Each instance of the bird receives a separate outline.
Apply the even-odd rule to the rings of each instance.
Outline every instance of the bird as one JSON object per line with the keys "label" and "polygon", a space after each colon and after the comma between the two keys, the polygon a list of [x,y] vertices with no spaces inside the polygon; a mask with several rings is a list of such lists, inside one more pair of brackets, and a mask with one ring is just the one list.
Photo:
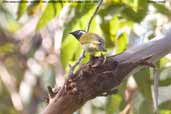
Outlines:
{"label": "bird", "polygon": [[87,32],[83,30],[77,30],[69,33],[71,34],[80,42],[81,46],[85,51],[89,52],[91,56],[94,56],[96,52],[102,52],[106,51],[104,44],[104,39],[98,35],[99,34]]}

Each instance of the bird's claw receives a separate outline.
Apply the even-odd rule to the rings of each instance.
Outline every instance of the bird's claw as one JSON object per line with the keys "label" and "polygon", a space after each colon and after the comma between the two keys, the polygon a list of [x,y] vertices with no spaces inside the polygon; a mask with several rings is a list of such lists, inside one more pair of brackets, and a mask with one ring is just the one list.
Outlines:
{"label": "bird's claw", "polygon": [[105,56],[101,53],[101,58],[103,58],[103,60],[102,64],[104,64],[106,61],[107,57]]}

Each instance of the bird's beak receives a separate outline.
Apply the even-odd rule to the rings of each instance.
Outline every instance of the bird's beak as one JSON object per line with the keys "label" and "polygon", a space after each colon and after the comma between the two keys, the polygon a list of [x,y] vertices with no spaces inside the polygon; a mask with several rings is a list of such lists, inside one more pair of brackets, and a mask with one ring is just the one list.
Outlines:
{"label": "bird's beak", "polygon": [[76,32],[75,31],[73,32],[68,33],[72,35],[77,39],[78,39],[78,36]]}
{"label": "bird's beak", "polygon": [[70,32],[70,34],[72,34],[75,38],[79,40],[80,38],[85,32],[81,30],[77,30],[77,31]]}
{"label": "bird's beak", "polygon": [[73,32],[68,33],[71,34],[73,35]]}

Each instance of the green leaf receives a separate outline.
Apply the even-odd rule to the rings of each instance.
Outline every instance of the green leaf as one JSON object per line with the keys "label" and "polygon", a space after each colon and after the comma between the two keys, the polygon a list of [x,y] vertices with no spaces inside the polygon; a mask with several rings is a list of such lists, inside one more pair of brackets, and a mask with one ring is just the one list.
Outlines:
{"label": "green leaf", "polygon": [[63,1],[62,0],[58,0],[58,1],[62,1],[60,2],[54,3],[52,2],[54,10],[55,14],[55,16],[57,16],[61,13],[60,12],[64,5],[65,4],[61,2]]}
{"label": "green leaf", "polygon": [[[70,7],[70,12],[75,12],[75,15],[70,21],[66,22],[64,32],[62,45],[61,52],[61,60],[64,67],[66,68],[66,65],[69,64],[74,64],[76,60],[80,57],[81,51],[82,49],[80,43],[71,35],[68,33],[70,32],[74,29],[75,30],[81,29],[85,29],[87,25],[91,15],[94,10],[93,8],[94,4],[89,6],[80,4],[75,5],[77,6],[73,5]],[[82,63],[86,63],[89,59],[89,55],[90,54],[86,53],[86,57],[82,60]],[[91,31],[92,29],[93,28],[97,28],[95,27],[96,25],[95,21],[94,19],[90,28]]]}
{"label": "green leaf", "polygon": [[169,58],[164,57],[162,58],[161,58],[159,62],[159,66],[160,68],[164,68],[165,67],[167,63],[171,62],[169,59]]}
{"label": "green leaf", "polygon": [[27,9],[27,3],[22,1],[27,1],[25,0],[21,0],[18,7],[17,16],[17,20],[19,20],[23,15]]}
{"label": "green leaf", "polygon": [[42,0],[40,0],[36,2],[33,2],[29,5],[27,9],[27,13],[29,16],[33,16],[34,15],[39,11],[40,11],[40,10],[42,6]]}
{"label": "green leaf", "polygon": [[[169,112],[170,112],[170,113],[168,113],[168,114],[171,114],[170,106],[171,107],[171,100],[168,100],[167,101],[160,104],[160,108],[165,110],[170,110]],[[165,113],[162,113],[162,114],[165,114]],[[168,94],[169,95],[169,94]],[[167,112],[168,112],[168,111]],[[166,113],[167,114],[167,113]]]}
{"label": "green leaf", "polygon": [[99,12],[100,15],[105,16],[114,16],[118,15],[120,18],[120,19],[124,18],[128,20],[136,22],[140,22],[146,15],[148,6],[147,0],[133,0],[132,4],[129,0],[129,2],[127,1],[113,2],[112,4],[106,5],[106,8],[105,8]]}
{"label": "green leaf", "polygon": [[79,43],[75,38],[71,38],[69,35],[63,42],[62,44],[61,51],[61,56],[60,54],[61,61],[64,67],[66,67],[72,59],[76,59],[72,57],[74,57],[74,53],[77,51],[77,53],[79,53],[81,52],[77,50],[81,47],[80,46]]}
{"label": "green leaf", "polygon": [[123,16],[129,20],[131,20],[137,22],[141,22],[142,20],[146,15],[148,7],[148,0],[132,0],[132,2],[129,1],[129,2],[126,0],[126,1],[124,5],[124,9],[122,11]]}
{"label": "green leaf", "polygon": [[[78,60],[79,56],[80,57],[82,49],[80,44],[78,40],[77,40],[73,37],[70,35],[68,36],[67,36],[65,40],[64,40],[62,44],[60,58],[61,58],[61,62],[65,69],[69,63],[70,64],[72,65],[75,64],[76,60]],[[87,62],[89,59],[89,53],[86,53],[84,58],[81,62],[82,64],[87,63]]]}
{"label": "green leaf", "polygon": [[128,43],[127,38],[127,37],[126,33],[121,33],[116,40],[117,47],[116,48],[116,52],[119,53],[123,52],[126,48]]}
{"label": "green leaf", "polygon": [[114,46],[114,42],[112,40],[111,33],[110,35],[110,30],[111,30],[109,21],[107,21],[107,22],[103,20],[103,21],[100,25],[102,31],[105,39],[105,44],[107,48],[112,48]]}
{"label": "green leaf", "polygon": [[134,113],[132,114],[153,114],[153,105],[151,100],[150,102],[150,100],[145,98],[142,94],[141,92],[140,94],[139,90],[136,95],[133,99],[133,111]]}
{"label": "green leaf", "polygon": [[116,94],[115,95],[109,96],[107,100],[106,107],[105,111],[106,109],[106,114],[114,114],[114,112],[117,113],[115,112],[119,112],[119,108],[121,104],[121,101],[123,101],[122,97],[120,95]]}
{"label": "green leaf", "polygon": [[162,4],[153,4],[153,5],[159,13],[163,14],[169,17],[170,19],[171,17],[171,11]]}
{"label": "green leaf", "polygon": [[160,80],[159,85],[162,86],[167,86],[171,84],[171,67],[167,67],[169,68],[165,68],[161,71],[160,76]]}
{"label": "green leaf", "polygon": [[17,45],[16,47],[15,44],[8,42],[4,43],[1,43],[0,46],[0,56],[7,55],[11,53],[15,53],[17,49]]}
{"label": "green leaf", "polygon": [[150,79],[151,81],[150,76],[150,70],[146,68],[143,69],[138,72],[134,74],[134,77],[138,85],[138,88],[140,91],[144,96],[144,97],[150,101],[152,101],[152,97],[151,93],[152,89],[151,91],[151,86]]}
{"label": "green leaf", "polygon": [[114,16],[122,11],[125,6],[125,4],[121,3],[116,3],[118,2],[114,3],[116,2],[113,3],[108,5],[107,4],[105,8],[100,10],[99,13],[99,15],[103,17],[108,16]]}
{"label": "green leaf", "polygon": [[146,99],[145,98],[143,102],[142,102],[140,107],[139,108],[139,113],[137,114],[153,114],[153,105],[152,101],[150,101]]}
{"label": "green leaf", "polygon": [[[64,36],[68,35],[68,33],[72,31],[74,29],[79,30],[77,29],[82,29],[84,30],[87,26],[89,19],[92,15],[93,10],[94,12],[93,7],[96,5],[94,4],[87,5],[84,3],[80,3],[82,4],[77,4],[75,7],[75,5],[71,7],[70,12],[74,11],[75,15],[71,20],[66,23],[65,27],[66,27],[64,31]],[[80,23],[84,17],[85,15],[87,18],[87,14],[89,18],[87,20],[80,24]],[[63,37],[63,41],[65,38],[67,37]]]}
{"label": "green leaf", "polygon": [[49,1],[49,2],[46,7],[37,25],[37,28],[35,29],[39,30],[45,26],[47,24],[49,24],[47,23],[51,20],[60,13],[61,5],[62,4],[58,4],[54,5],[54,3]]}
{"label": "green leaf", "polygon": [[171,114],[171,110],[169,109],[167,110],[160,110],[160,114]]}
{"label": "green leaf", "polygon": [[140,21],[146,16],[148,8],[148,0],[138,0],[137,7],[137,13],[136,13],[139,18],[140,16]]}

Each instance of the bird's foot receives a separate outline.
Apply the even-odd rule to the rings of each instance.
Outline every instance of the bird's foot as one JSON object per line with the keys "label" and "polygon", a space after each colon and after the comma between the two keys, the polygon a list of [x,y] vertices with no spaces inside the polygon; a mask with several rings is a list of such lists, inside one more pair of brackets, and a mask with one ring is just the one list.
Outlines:
{"label": "bird's foot", "polygon": [[107,58],[108,57],[104,56],[101,52],[101,58],[103,58],[103,60],[102,64],[104,64],[106,62]]}
{"label": "bird's foot", "polygon": [[96,62],[94,62],[97,57],[96,57],[92,55],[90,55],[90,59],[88,63],[89,66],[91,66]]}

